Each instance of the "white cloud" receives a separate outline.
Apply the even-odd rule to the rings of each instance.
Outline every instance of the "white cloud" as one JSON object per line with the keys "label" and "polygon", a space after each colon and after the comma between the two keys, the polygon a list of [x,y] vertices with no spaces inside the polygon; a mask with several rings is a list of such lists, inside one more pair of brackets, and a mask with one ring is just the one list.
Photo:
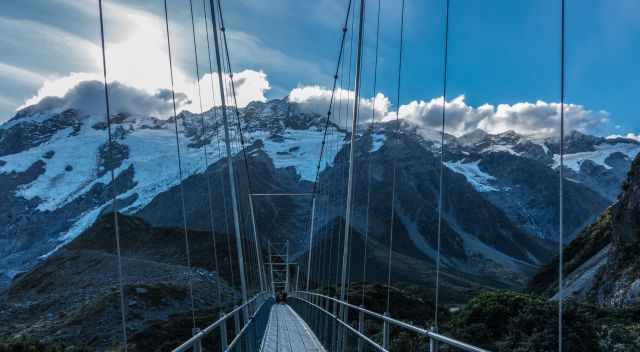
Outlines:
{"label": "white cloud", "polygon": [[84,81],[98,81],[102,79],[98,74],[82,73],[72,73],[67,76],[55,79],[47,79],[37,91],[36,95],[26,100],[22,105],[16,109],[19,110],[31,105],[36,104],[47,97],[64,97],[68,92],[79,84]]}
{"label": "white cloud", "polygon": [[[87,73],[73,73],[68,76],[51,80],[46,80],[35,96],[27,100],[19,109],[36,104],[50,98],[61,98],[65,108],[77,108],[89,113],[104,113],[104,88],[101,75]],[[123,112],[142,115],[150,115],[161,118],[166,118],[172,116],[173,112],[168,88],[143,89],[133,85],[117,81],[110,81],[110,97],[111,109],[113,113]],[[264,94],[270,87],[265,73],[248,70],[234,74],[237,100],[240,107],[245,106],[252,101],[266,101]],[[197,89],[194,82],[190,84],[184,80],[175,86],[178,108],[195,112],[201,112],[197,99]],[[200,81],[202,91],[203,109],[207,110],[213,107],[211,74],[206,74]],[[216,106],[220,105],[220,98],[217,74],[213,74]],[[229,92],[226,98],[229,105],[233,105],[233,99]],[[225,74],[225,82],[228,82],[229,76]]]}
{"label": "white cloud", "polygon": [[626,135],[622,135],[618,134],[610,135],[606,137],[607,139],[624,138],[632,139],[636,141],[640,142],[640,134],[632,133],[627,133]]}
{"label": "white cloud", "polygon": [[[549,103],[542,101],[538,101],[534,103],[500,104],[492,115],[478,124],[478,127],[492,133],[503,132],[507,130],[513,130],[519,133],[526,134],[534,134],[546,136],[559,135],[560,125],[560,115],[561,107],[559,103]],[[583,132],[595,132],[601,127],[609,121],[609,114],[604,111],[595,111],[587,110],[583,105],[569,104],[564,104],[564,113],[565,127],[567,131],[576,130]]]}
{"label": "white cloud", "polygon": [[[331,97],[331,90],[326,89],[319,86],[307,86],[293,89],[289,95],[289,101],[297,103],[301,110],[308,113],[317,113],[322,115],[326,115],[328,110]],[[359,123],[365,123],[370,121],[373,115],[375,120],[380,120],[387,114],[390,106],[390,100],[381,93],[379,93],[373,98],[360,98]],[[332,121],[338,124],[344,125],[345,120],[345,116],[351,116],[355,94],[353,91],[337,88],[334,97],[334,110],[332,113]]]}
{"label": "white cloud", "polygon": [[[236,92],[236,98],[239,107],[243,107],[253,101],[266,101],[265,92],[271,88],[266,74],[261,71],[245,70],[234,74],[233,78]],[[215,92],[215,106],[220,106],[220,101],[218,73],[211,74],[207,72],[200,80],[200,87],[202,96],[203,110],[207,110],[214,106],[212,91]],[[197,103],[195,100],[197,96],[197,92],[193,92],[193,103],[186,108],[194,112],[199,112],[199,105],[196,110]],[[226,88],[226,103],[231,106],[234,104],[233,98]],[[223,74],[224,82],[229,82],[229,75]]]}
{"label": "white cloud", "polygon": [[[560,126],[560,104],[538,101],[534,103],[524,102],[513,104],[501,104],[497,105],[485,104],[475,107],[468,105],[463,94],[446,103],[445,129],[448,134],[460,135],[478,129],[494,134],[512,130],[521,134],[543,136],[558,135]],[[400,106],[398,114],[400,119],[426,129],[441,129],[442,119],[443,98],[439,97],[426,101],[413,101]],[[591,111],[580,105],[572,104],[565,104],[565,126],[567,131],[576,130],[595,133],[608,122],[608,113],[604,111]],[[294,88],[289,95],[290,101],[298,103],[303,111],[326,114],[332,91],[316,86]],[[377,120],[389,121],[395,120],[396,114],[389,101],[381,92],[375,98],[375,116]],[[347,108],[347,103],[352,104],[354,95],[353,91],[337,89],[335,107]],[[373,98],[361,98],[361,122],[367,122],[372,114]],[[334,122],[341,116],[351,111],[340,110],[341,114],[333,113]]]}
{"label": "white cloud", "polygon": [[[460,134],[478,127],[478,123],[483,119],[489,117],[492,112],[492,107],[489,105],[483,105],[477,108],[472,107],[467,105],[464,100],[464,96],[460,96],[446,103],[446,113],[445,120],[447,133]],[[441,127],[442,121],[442,116],[443,98],[433,98],[429,101],[413,101],[405,105],[400,106],[399,111],[399,118],[412,122],[422,127],[437,129]],[[395,113],[388,115],[386,120],[395,119]]]}
{"label": "white cloud", "polygon": [[[83,90],[88,88],[87,82],[102,82],[102,78],[99,74],[83,73],[71,73],[70,75],[56,79],[46,80],[35,96],[27,100],[18,110],[28,106],[36,104],[49,97],[68,98],[68,94],[78,94],[78,89]],[[241,108],[252,101],[266,101],[264,94],[270,87],[265,73],[249,70],[245,70],[234,75],[234,79],[238,104]],[[160,92],[169,90],[161,86],[154,89],[149,87],[143,88],[125,81],[110,80],[109,84],[116,85],[119,91],[110,91],[112,104],[122,104],[127,105],[144,95],[149,96],[156,96]],[[185,96],[180,108],[194,112],[200,112],[197,88],[194,83],[183,80],[176,84],[176,96]],[[203,107],[205,111],[213,107],[211,74],[206,74],[200,81],[202,93]],[[153,112],[156,117],[168,117],[173,113],[162,108],[148,110],[149,113]],[[221,100],[218,87],[217,74],[213,74],[216,106],[220,105]],[[124,87],[133,94],[134,98],[129,98],[122,94],[116,94],[124,91]],[[93,111],[86,102],[81,105],[73,107],[82,108]],[[227,104],[233,104],[232,96],[227,92]],[[96,103],[101,107],[97,110],[104,111],[104,105],[99,99]],[[104,90],[100,84],[101,94],[104,101]],[[225,74],[225,82],[228,82],[229,76]],[[73,104],[82,103],[78,100],[74,100]],[[146,107],[139,111],[147,111]]]}
{"label": "white cloud", "polygon": [[[486,104],[476,107],[466,104],[464,96],[459,96],[446,103],[445,129],[448,134],[461,135],[476,129],[481,129],[493,134],[512,130],[518,133],[528,135],[549,136],[558,135],[560,127],[560,104],[538,101],[534,103],[522,102],[511,105],[507,104],[494,105]],[[400,107],[400,117],[423,127],[434,128],[440,128],[442,121],[443,98],[439,97],[428,101],[414,101]],[[607,112],[586,110],[583,106],[574,104],[564,104],[565,125],[566,131],[575,130],[593,133],[609,121]]]}

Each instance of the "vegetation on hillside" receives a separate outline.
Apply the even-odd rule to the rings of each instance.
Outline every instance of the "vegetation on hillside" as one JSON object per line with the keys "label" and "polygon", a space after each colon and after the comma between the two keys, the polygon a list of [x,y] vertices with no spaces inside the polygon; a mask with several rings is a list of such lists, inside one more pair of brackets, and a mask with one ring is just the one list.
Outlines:
{"label": "vegetation on hillside", "polygon": [[[483,293],[470,301],[459,313],[455,314],[447,325],[451,335],[455,337],[493,351],[538,352],[558,350],[558,303],[539,296],[507,291]],[[563,322],[563,342],[567,351],[596,352],[625,351],[640,351],[640,306],[623,309],[606,309],[566,300],[564,307]]]}
{"label": "vegetation on hillside", "polygon": [[80,352],[91,351],[88,349],[78,348],[70,346],[66,346],[61,343],[57,343],[53,344],[49,343],[44,343],[35,339],[23,337],[17,337],[15,338],[8,338],[0,339],[0,352]]}

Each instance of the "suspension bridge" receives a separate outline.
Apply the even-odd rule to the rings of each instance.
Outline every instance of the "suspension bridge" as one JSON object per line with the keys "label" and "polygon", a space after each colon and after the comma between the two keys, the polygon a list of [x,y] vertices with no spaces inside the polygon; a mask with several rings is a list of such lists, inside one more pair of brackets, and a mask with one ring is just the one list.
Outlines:
{"label": "suspension bridge", "polygon": [[[415,350],[439,351],[443,348],[460,351],[480,352],[484,350],[440,333],[438,317],[441,272],[440,247],[441,238],[444,161],[440,163],[436,274],[435,279],[435,312],[431,326],[420,326],[394,318],[390,313],[391,304],[390,289],[393,279],[392,265],[397,173],[397,164],[393,162],[392,197],[387,216],[391,218],[386,274],[386,311],[377,312],[351,300],[349,294],[351,273],[358,269],[351,266],[355,157],[355,149],[362,120],[369,119],[368,128],[375,128],[375,116],[362,116],[360,103],[366,7],[373,3],[377,8],[373,86],[374,93],[377,82],[381,0],[348,0],[344,18],[338,32],[339,46],[331,87],[332,91],[324,124],[324,135],[318,154],[313,185],[310,192],[254,193],[252,177],[260,177],[250,173],[247,147],[238,106],[221,0],[202,0],[207,45],[206,50],[211,81],[213,100],[219,108],[212,111],[221,115],[223,136],[218,136],[218,148],[225,156],[226,167],[223,174],[207,176],[226,178],[230,203],[212,197],[212,182],[206,183],[212,235],[217,231],[212,208],[223,202],[226,213],[230,207],[232,225],[226,224],[226,232],[235,239],[235,249],[229,240],[229,263],[232,251],[237,262],[229,267],[239,286],[239,304],[222,312],[217,320],[201,325],[196,324],[193,291],[190,286],[192,336],[175,348],[173,352],[218,350],[223,351],[394,351],[393,337],[402,334],[414,335],[419,343]],[[309,200],[308,229],[308,241],[308,251],[299,257],[291,254],[289,241],[268,241],[256,228],[255,199],[264,197],[291,197]],[[189,234],[186,212],[179,133],[179,122],[174,85],[170,10],[164,0],[164,15],[171,86],[181,201],[177,206],[181,209],[188,271],[192,271]],[[327,142],[336,113],[345,119],[349,138],[348,168],[336,174],[340,179],[321,183],[322,164],[331,163],[326,157],[327,149],[340,147]],[[111,169],[113,218],[117,248],[123,349],[128,349],[127,316],[121,259],[116,176]],[[109,153],[115,141],[112,133],[103,8],[103,1],[99,0],[99,8]],[[194,73],[198,88],[202,119],[201,134],[206,137],[209,125],[205,123],[200,84],[201,75],[194,14],[195,0],[187,0],[191,16],[195,65]],[[402,0],[398,57],[396,106],[400,106],[406,3]],[[445,0],[444,16],[445,20],[442,95],[447,100],[447,61],[449,22],[449,1]],[[336,207],[342,212],[338,230],[317,227],[317,218],[327,219]],[[345,107],[335,95],[343,88],[350,88],[355,92]],[[446,107],[443,103],[440,158],[444,156]],[[564,1],[562,1],[562,82],[564,87]],[[345,182],[345,194],[337,194],[331,182]],[[213,257],[217,273],[220,260],[214,239]],[[399,113],[395,111],[396,134],[400,129]],[[367,276],[367,259],[361,273],[364,282]],[[372,190],[369,182],[366,196],[369,203]],[[367,258],[367,236],[365,232],[364,258]],[[217,279],[217,295],[220,302],[220,283]],[[560,322],[562,317],[562,300],[559,300]],[[205,142],[204,158],[207,165],[207,150]],[[564,89],[560,100],[564,105]],[[370,181],[371,169],[366,170]],[[366,223],[370,215],[367,207]],[[558,328],[562,337],[562,324]],[[363,284],[362,297],[366,294]]]}

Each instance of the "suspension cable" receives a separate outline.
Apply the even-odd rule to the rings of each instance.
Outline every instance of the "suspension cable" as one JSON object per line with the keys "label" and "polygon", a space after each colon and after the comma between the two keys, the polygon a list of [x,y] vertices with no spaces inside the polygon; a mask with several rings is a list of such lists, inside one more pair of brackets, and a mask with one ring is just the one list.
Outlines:
{"label": "suspension cable", "polygon": [[[118,213],[116,184],[115,173],[113,166],[110,170],[110,175],[112,187],[112,208],[114,219],[114,227],[116,243],[118,279],[121,317],[123,345],[124,351],[128,351],[128,340],[126,326],[126,309],[124,293],[123,275],[121,255],[120,235]],[[113,139],[111,129],[111,119],[109,95],[109,90],[107,80],[107,72],[105,44],[104,25],[102,0],[98,0],[99,12],[102,57],[103,77],[105,97],[106,117],[109,151],[109,159],[113,161]]]}
{"label": "suspension cable", "polygon": [[[213,200],[211,182],[211,174],[206,176],[207,180],[207,189],[210,206],[210,212],[212,236],[214,260],[214,267],[217,275],[216,282],[216,293],[217,301],[219,305],[222,303],[221,298],[221,277],[219,269],[219,264],[215,230],[215,220],[213,204]],[[204,21],[206,36],[208,60],[212,86],[212,109],[215,115],[215,96],[213,88],[213,70],[211,56],[207,15],[206,1],[202,0],[203,5]],[[204,150],[206,171],[209,167],[206,145]],[[203,131],[203,136],[205,136],[205,130],[204,113],[202,117]],[[200,91],[200,84],[198,83],[198,87]],[[199,82],[199,72],[198,74],[198,82]]]}
{"label": "suspension cable", "polygon": [[[367,177],[367,190],[365,216],[365,235],[364,242],[363,265],[362,290],[361,305],[365,306],[365,291],[367,267],[367,248],[369,233],[370,200],[371,198],[371,170],[372,166],[371,157],[371,153],[368,154]],[[381,12],[381,0],[378,0],[376,31],[375,58],[374,63],[373,90],[372,115],[369,129],[373,144],[373,133],[375,125],[375,119],[376,97],[379,49],[380,24]]]}
{"label": "suspension cable", "polygon": [[184,233],[185,237],[185,246],[187,261],[187,266],[189,273],[188,278],[190,297],[193,329],[196,329],[194,296],[193,292],[192,273],[188,231],[187,226],[187,220],[183,179],[183,175],[178,128],[178,120],[175,96],[173,69],[170,36],[168,13],[167,4],[167,0],[164,0],[164,9],[168,52],[170,75],[174,124],[175,130],[177,153],[178,160],[179,182],[180,191]]}
{"label": "suspension cable", "polygon": [[444,164],[445,142],[445,125],[446,113],[447,91],[448,48],[449,20],[449,11],[450,1],[446,0],[445,11],[444,51],[443,74],[443,100],[441,120],[442,125],[441,136],[440,161],[439,189],[438,200],[438,214],[437,237],[436,281],[435,288],[435,304],[434,329],[438,331],[439,290],[441,251],[441,241],[443,210],[443,196],[444,174],[445,169]]}
{"label": "suspension cable", "polygon": [[[208,26],[206,0],[203,0],[203,4],[205,16],[205,25],[207,41],[207,47],[210,77],[212,100],[212,109],[214,122],[216,122],[215,131],[217,146],[218,160],[223,160],[222,149],[220,143],[221,139],[217,122],[219,118],[218,111],[216,107],[214,75],[211,50],[210,45],[210,40]],[[224,229],[226,236],[224,236],[227,247],[227,257],[229,265],[230,279],[231,287],[235,287],[235,273],[233,267],[231,244],[230,238],[231,234],[229,228],[228,216],[227,197],[223,171],[222,167],[219,171],[223,208]],[[216,251],[216,247],[217,245],[214,238],[214,254]],[[217,260],[217,255],[214,256]]]}
{"label": "suspension cable", "polygon": [[[388,313],[390,309],[390,292],[391,282],[392,260],[395,211],[396,190],[397,178],[397,158],[394,157],[393,162],[392,196],[391,203],[391,211],[389,244],[388,259],[387,282],[386,311]],[[402,0],[401,9],[400,36],[399,58],[398,65],[396,103],[396,117],[395,142],[398,147],[400,144],[399,136],[400,128],[399,110],[400,108],[401,78],[403,58],[404,42],[404,27],[405,5],[405,0]]]}
{"label": "suspension cable", "polygon": [[[353,60],[353,30],[355,18],[355,8],[350,19],[350,23],[351,29],[350,34],[349,55],[349,59],[346,63],[347,67],[347,75],[341,74],[342,87],[345,87],[344,83],[346,80],[346,89],[341,89],[340,96],[346,95],[346,99],[343,103],[343,99],[339,99],[338,126],[343,122],[343,115],[344,117],[344,130],[348,132],[348,118],[347,113],[349,110],[349,89],[351,85],[351,64]],[[340,255],[341,244],[343,244],[342,238],[343,236],[344,222],[340,221],[339,222],[333,232],[335,238],[337,233],[335,278],[335,282],[334,286],[336,290],[335,295],[338,299],[338,289],[340,281],[340,271],[341,263],[343,258]],[[341,187],[336,187],[335,198],[337,205],[337,209],[340,209],[344,203],[344,198],[339,196],[339,191],[345,187],[344,183]],[[345,179],[345,168],[343,167],[338,168],[339,176],[336,180],[336,184]],[[340,142],[336,140],[335,147],[336,156],[341,148]],[[344,73],[344,63],[341,71]],[[346,106],[343,111],[342,106]]]}
{"label": "suspension cable", "polygon": [[[328,229],[328,234],[330,237],[330,248],[331,258],[329,262],[327,279],[328,283],[327,288],[333,286],[336,290],[332,295],[337,294],[338,280],[339,257],[337,255],[339,252],[339,244],[336,248],[335,254],[333,250],[336,233],[336,227],[337,229],[338,244],[339,242],[341,231],[341,224],[336,222],[336,225]],[[342,120],[342,112],[344,89],[344,80],[345,82],[344,67],[345,64],[343,60],[340,70],[340,88],[338,92],[339,97],[338,102],[336,107],[337,111],[337,128],[340,128],[340,124]],[[334,177],[334,181],[333,192],[330,192],[329,201],[327,205],[329,207],[333,201],[336,205],[335,208],[340,209],[338,193],[339,192],[338,181],[343,177]],[[340,143],[336,137],[336,139],[333,144],[334,152],[337,157]],[[337,167],[336,169],[336,176],[340,176],[341,168]],[[335,273],[333,266],[335,263]],[[337,162],[334,164],[337,166]],[[335,284],[333,282],[335,278]]]}
{"label": "suspension cable", "polygon": [[563,352],[563,302],[564,298],[563,289],[563,269],[564,225],[564,132],[565,128],[564,119],[565,87],[565,0],[561,0],[561,19],[560,58],[560,124],[560,147],[559,195],[559,240],[558,244],[559,256],[559,265],[558,276],[559,288],[558,311],[558,351]]}
{"label": "suspension cable", "polygon": [[[229,98],[228,96],[229,88],[228,75],[224,76],[225,66],[224,62],[225,58],[223,55],[221,58],[222,62],[220,64],[220,73],[222,78],[223,84],[219,89],[226,95],[224,100],[226,105]],[[230,155],[236,154],[235,150],[237,149],[234,137],[236,135],[236,131],[230,128],[229,133]],[[234,195],[231,186],[231,182],[238,183],[238,175],[234,171],[233,181],[229,181],[229,194],[233,200]],[[238,239],[229,236],[227,243],[229,246],[229,252],[231,253],[233,245]],[[241,276],[239,272],[242,271],[239,260],[235,260],[238,266],[238,279],[242,284],[242,279],[239,277]],[[242,237],[242,230],[240,227],[239,229],[240,237]],[[238,210],[238,218],[242,217],[242,215]],[[237,197],[238,192],[236,189],[236,196],[238,200],[241,197]],[[227,108],[223,107],[222,110],[227,111]],[[240,241],[240,246],[242,247],[242,241]],[[215,28],[216,32],[219,29]],[[234,227],[235,225],[235,218],[234,220]],[[245,252],[242,248],[243,253]],[[232,160],[234,158],[229,158]],[[234,206],[234,211],[236,209]]]}
{"label": "suspension cable", "polygon": [[[341,300],[348,302],[348,298],[347,291],[350,286],[348,276],[351,233],[352,231],[351,218],[353,207],[353,193],[352,182],[355,168],[353,164],[355,157],[355,148],[359,107],[359,100],[362,48],[364,20],[364,10],[365,0],[360,0],[360,6],[358,28],[358,41],[354,47],[355,31],[354,33],[355,18],[355,12],[352,18],[352,25],[350,57],[348,79],[348,88],[351,88],[352,76],[352,69],[355,60],[355,76],[353,79],[354,97],[352,106],[347,92],[347,114],[345,114],[345,131],[349,131],[348,113],[352,108],[351,134],[349,152],[349,161],[347,173],[347,183],[345,191],[346,195],[345,204],[345,219],[343,227],[344,232],[343,236],[342,247],[340,293]],[[354,48],[356,51],[354,56]]]}
{"label": "suspension cable", "polygon": [[[233,73],[231,65],[230,54],[227,37],[225,24],[224,23],[223,11],[220,0],[217,0],[218,9],[220,21],[224,50],[227,66],[227,70],[229,74],[229,78],[233,103],[240,143],[245,170],[245,176],[247,183],[247,195],[249,204],[253,209],[252,204],[251,195],[253,188],[253,184],[251,174],[248,163],[248,159],[246,153],[245,141],[242,127],[240,117]],[[261,258],[260,246],[258,242],[257,231],[255,227],[255,223],[252,221],[253,230],[255,235],[256,247],[255,249],[249,249],[254,251],[257,258],[257,267],[260,283],[263,279],[263,267]]]}
{"label": "suspension cable", "polygon": [[[331,124],[331,117],[334,106],[337,83],[338,83],[339,74],[343,61],[345,41],[348,23],[350,16],[352,4],[352,0],[348,0],[347,9],[342,28],[342,33],[340,39],[340,43],[336,66],[334,72],[330,99],[324,125],[324,130],[314,180],[312,192],[315,199],[320,180],[320,174],[323,156],[327,147],[326,145],[329,128]],[[326,270],[325,266],[322,265],[318,268],[321,272],[319,286],[323,280],[324,275],[321,273]],[[330,193],[328,188],[327,193],[328,200],[325,213],[328,215],[328,210],[330,199]],[[326,240],[322,241],[322,237],[318,236],[318,240],[321,246],[326,246]],[[312,248],[309,248],[309,252],[311,256]],[[325,232],[329,229],[325,226]],[[319,209],[319,215],[321,213]],[[320,251],[321,254],[324,251]]]}
{"label": "suspension cable", "polygon": [[[207,192],[209,215],[211,234],[213,245],[214,268],[217,276],[216,281],[216,295],[218,304],[221,304],[220,279],[217,254],[217,246],[215,238],[215,226],[212,190],[209,172],[207,172],[209,165],[207,150],[206,126],[202,101],[202,96],[197,45],[195,24],[193,6],[193,0],[189,0],[194,50],[195,64],[195,69],[197,88],[199,104],[202,129],[203,149],[204,162],[206,183],[207,183]],[[203,5],[205,5],[204,13],[206,17],[206,6],[203,0]],[[207,46],[208,44],[208,28],[206,28],[207,34]],[[207,22],[205,17],[205,27],[207,27]]]}
{"label": "suspension cable", "polygon": [[[349,237],[351,226],[350,222],[351,214],[351,189],[352,165],[356,128],[352,125],[351,132],[351,137],[349,148],[349,163],[346,168],[341,168],[342,172],[342,176],[339,180],[345,180],[344,189],[344,197],[340,199],[340,203],[344,205],[345,221],[340,223],[338,235],[338,256],[339,254],[342,249],[342,256],[338,257],[338,268],[336,268],[336,290],[340,282],[340,300],[347,302],[346,292],[347,278],[347,261],[349,253]],[[346,79],[347,83],[346,96],[346,102],[344,118],[344,129],[347,134],[349,133],[349,110],[358,111],[355,107],[357,97],[354,98],[354,105],[352,109],[351,105],[351,101],[349,92],[351,91],[351,77],[354,55],[354,44],[355,34],[354,30],[355,22],[355,7],[351,18],[351,31],[349,47],[349,60]],[[352,119],[352,124],[356,126],[357,113],[354,113],[355,119]],[[365,1],[360,0],[361,8]],[[362,10],[360,15],[363,16]],[[360,22],[363,21],[361,17]]]}

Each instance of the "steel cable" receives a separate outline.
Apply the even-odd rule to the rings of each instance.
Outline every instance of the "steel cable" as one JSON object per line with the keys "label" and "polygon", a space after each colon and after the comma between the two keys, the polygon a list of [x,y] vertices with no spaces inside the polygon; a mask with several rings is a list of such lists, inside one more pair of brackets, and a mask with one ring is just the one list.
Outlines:
{"label": "steel cable", "polygon": [[[220,283],[221,277],[219,269],[215,228],[215,215],[213,205],[213,200],[211,182],[211,174],[206,175],[207,181],[207,190],[209,202],[212,236],[214,260],[214,265],[217,277],[216,280],[216,292],[218,304],[222,304],[221,297],[221,290]],[[203,5],[204,21],[206,36],[208,60],[212,87],[212,110],[215,115],[215,99],[213,79],[213,70],[209,38],[209,30],[207,16],[206,0],[202,0]],[[206,144],[204,148],[205,162],[205,173],[209,166],[206,147]],[[205,131],[204,113],[202,117],[203,131],[203,137],[206,138]],[[200,90],[200,85],[198,82],[198,86]],[[214,124],[216,120],[214,116]],[[195,36],[194,38],[194,44],[195,42]],[[198,74],[198,80],[200,79]]]}
{"label": "steel cable", "polygon": [[[390,293],[391,281],[392,263],[393,241],[395,218],[396,182],[397,184],[397,157],[393,157],[392,190],[391,211],[388,259],[387,280],[386,312],[389,312],[390,306]],[[400,128],[399,110],[400,106],[401,80],[404,44],[404,27],[405,5],[405,0],[402,0],[401,7],[400,40],[397,80],[396,105],[396,118],[395,141],[397,146],[400,146],[400,142],[399,138]]]}
{"label": "steel cable", "polygon": [[563,273],[564,259],[563,255],[564,239],[564,146],[564,134],[565,130],[564,117],[565,89],[565,0],[561,0],[561,27],[560,50],[560,140],[560,144],[559,159],[560,157],[559,172],[559,240],[558,244],[559,258],[558,283],[559,287],[558,312],[558,351],[563,352],[563,302],[564,298],[563,287]]}
{"label": "steel cable", "polygon": [[[128,350],[128,340],[126,326],[126,310],[124,290],[121,253],[120,236],[118,213],[116,182],[114,167],[110,167],[110,172],[112,195],[112,208],[114,219],[114,227],[116,243],[118,278],[121,318],[123,341],[123,347],[125,352]],[[102,0],[98,0],[101,41],[103,76],[105,98],[106,118],[109,149],[109,159],[113,161],[113,138],[111,130],[111,119],[109,95],[107,76],[105,41],[104,30],[103,9]]]}
{"label": "steel cable", "polygon": [[164,9],[168,52],[170,75],[172,99],[174,124],[175,130],[179,177],[179,185],[181,197],[181,203],[185,241],[185,246],[187,261],[187,265],[189,272],[189,287],[191,306],[193,328],[196,329],[195,312],[195,308],[193,290],[191,262],[189,243],[189,238],[187,226],[187,220],[183,179],[183,175],[181,155],[178,128],[178,120],[175,94],[172,57],[169,24],[167,4],[167,0],[164,0]]}
{"label": "steel cable", "polygon": [[449,0],[446,0],[445,11],[444,51],[443,74],[443,96],[441,122],[441,137],[440,160],[439,190],[438,197],[438,212],[436,268],[435,298],[434,327],[437,332],[438,328],[439,294],[440,279],[441,245],[441,239],[443,211],[443,196],[444,174],[445,168],[444,164],[445,142],[445,128],[446,110],[447,88],[448,50],[449,16],[449,8],[450,4]]}
{"label": "steel cable", "polygon": [[[371,164],[372,166],[371,157],[371,153],[368,154],[367,177],[367,190],[365,216],[365,233],[364,242],[363,265],[362,290],[361,304],[365,306],[365,291],[367,267],[367,248],[369,233],[370,200],[371,198]],[[378,0],[376,31],[375,57],[374,64],[373,89],[372,115],[369,129],[372,145],[373,143],[373,136],[375,125],[375,118],[377,79],[378,68],[379,48],[381,4],[381,0]]]}

